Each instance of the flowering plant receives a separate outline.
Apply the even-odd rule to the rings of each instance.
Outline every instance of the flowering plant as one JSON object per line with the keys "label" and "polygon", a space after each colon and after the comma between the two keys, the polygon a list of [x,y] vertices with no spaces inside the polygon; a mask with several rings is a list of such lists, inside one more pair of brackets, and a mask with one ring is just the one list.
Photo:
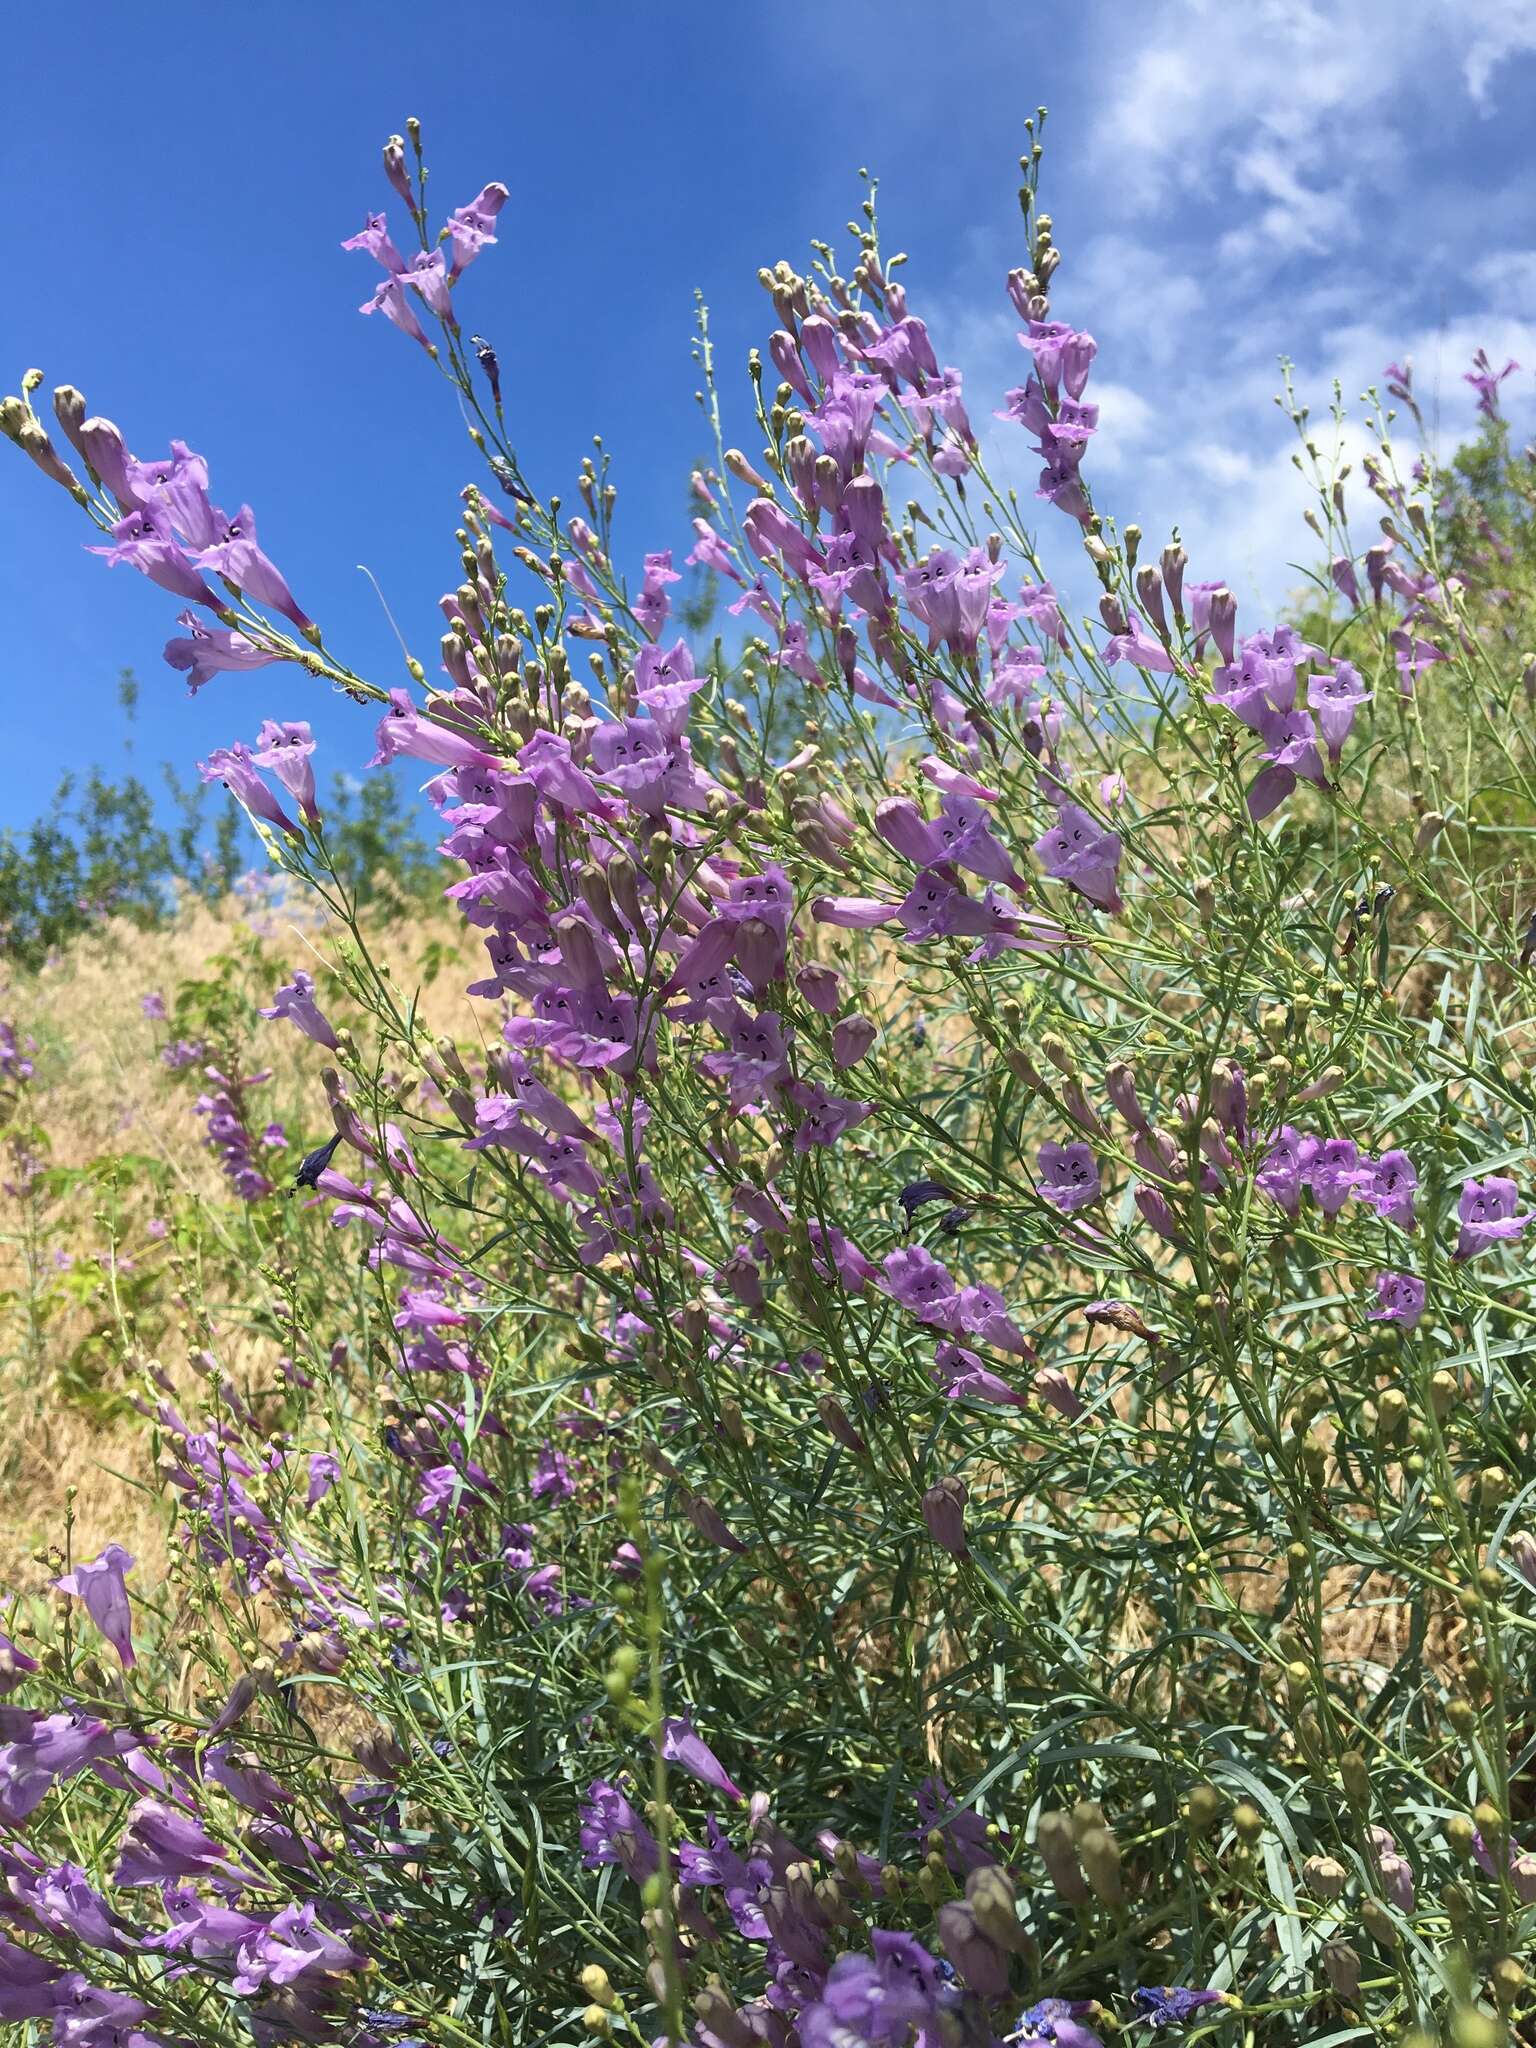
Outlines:
{"label": "flowering plant", "polygon": [[[152,1371],[143,1400],[181,1536],[158,1594],[122,1547],[52,1559],[56,1622],[22,1607],[3,1655],[1,2015],[96,2040],[552,2041],[613,2034],[734,2048],[994,2041],[1093,2048],[1113,2025],[1292,2041],[1523,2026],[1536,1859],[1526,1847],[1536,1543],[1525,1533],[1527,1390],[1528,877],[1488,857],[1486,795],[1536,802],[1523,684],[1454,488],[1427,457],[1401,472],[1383,415],[1363,481],[1381,536],[1363,546],[1336,459],[1293,403],[1329,569],[1296,619],[1249,621],[1219,571],[1095,507],[1093,338],[1055,315],[1056,249],[1031,141],[1021,194],[1027,263],[1010,276],[1024,379],[992,408],[1039,465],[1034,520],[915,311],[868,202],[846,276],[829,248],[762,274],[776,325],[750,367],[759,455],[724,445],[696,476],[695,562],[731,586],[735,628],[707,649],[673,625],[671,552],[624,572],[606,457],[583,465],[574,517],[526,481],[509,433],[497,352],[459,319],[511,199],[494,183],[431,233],[415,129],[384,158],[419,245],[406,257],[382,213],[348,243],[385,272],[370,300],[454,385],[487,477],[466,490],[439,674],[387,688],[350,670],[190,448],[147,463],[68,386],[54,400],[83,481],[31,408],[32,376],[0,425],[103,528],[106,560],[138,568],[188,606],[166,656],[199,689],[225,670],[286,666],[375,707],[378,761],[418,762],[442,823],[447,897],[481,944],[478,1036],[437,1037],[375,954],[329,851],[307,724],[274,717],[209,758],[280,866],[319,892],[339,939],[325,979],[296,964],[262,1014],[314,1046],[317,1141],[296,1172],[302,1222],[267,1275],[285,1358],[280,1387],[242,1388],[205,1346],[200,1397]],[[238,1197],[266,1204],[245,1073],[232,1065],[201,1109]],[[1098,624],[1077,619],[1071,585],[1096,581]]]}

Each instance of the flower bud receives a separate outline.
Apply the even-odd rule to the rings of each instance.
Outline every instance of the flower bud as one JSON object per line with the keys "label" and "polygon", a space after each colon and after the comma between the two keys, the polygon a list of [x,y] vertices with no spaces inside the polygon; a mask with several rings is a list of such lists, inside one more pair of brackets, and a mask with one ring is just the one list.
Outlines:
{"label": "flower bud", "polygon": [[940,1940],[946,1955],[969,1990],[988,2001],[1004,1998],[1009,1990],[1009,1972],[1006,1958],[981,1929],[970,1905],[960,1901],[950,1901],[940,1906],[937,1917]]}
{"label": "flower bud", "polygon": [[[828,1393],[821,1396],[817,1403],[818,1412],[824,1425],[833,1437],[856,1455],[862,1457],[868,1457],[868,1443],[851,1420],[842,1404],[835,1395]],[[925,1499],[925,1519],[927,1513]]]}
{"label": "flower bud", "polygon": [[835,969],[820,963],[811,962],[800,968],[795,975],[796,987],[812,1009],[823,1015],[834,1015],[839,1007],[841,978]]}
{"label": "flower bud", "polygon": [[1134,1072],[1125,1062],[1117,1062],[1108,1069],[1105,1078],[1106,1091],[1115,1109],[1134,1130],[1143,1131],[1148,1128],[1148,1121],[1137,1096]]}
{"label": "flower bud", "polygon": [[1106,1827],[1090,1827],[1080,1837],[1077,1847],[1080,1861],[1096,1897],[1104,1904],[1118,1904],[1123,1897],[1120,1848],[1113,1832]]}
{"label": "flower bud", "polygon": [[1536,1538],[1527,1531],[1521,1530],[1512,1533],[1506,1540],[1504,1549],[1515,1569],[1529,1585],[1536,1588]]}
{"label": "flower bud", "polygon": [[1454,1854],[1465,1859],[1470,1858],[1475,1852],[1477,1830],[1473,1821],[1464,1814],[1453,1814],[1446,1819],[1443,1831],[1445,1841]]}
{"label": "flower bud", "polygon": [[1489,1980],[1496,2001],[1502,2009],[1508,2009],[1518,2001],[1528,1981],[1526,1970],[1515,1958],[1506,1956],[1495,1961],[1490,1967]]}
{"label": "flower bud", "polygon": [[1233,1824],[1240,1841],[1246,1844],[1256,1843],[1264,1831],[1265,1821],[1262,1811],[1249,1801],[1242,1801],[1233,1809]]}
{"label": "flower bud", "polygon": [[972,1871],[966,1879],[965,1894],[978,1926],[997,1947],[1019,1953],[1027,1944],[1027,1936],[1018,1919],[1014,1885],[1006,1870],[1000,1864],[990,1864]]}
{"label": "flower bud", "polygon": [[1185,1800],[1185,1817],[1192,1839],[1203,1840],[1216,1826],[1225,1803],[1221,1794],[1215,1786],[1207,1783],[1200,1783],[1190,1788]]}
{"label": "flower bud", "polygon": [[954,1557],[964,1559],[970,1557],[964,1527],[964,1510],[968,1500],[968,1489],[962,1480],[954,1476],[947,1476],[928,1489],[922,1499],[923,1518],[933,1540]]}
{"label": "flower bud", "polygon": [[1485,1512],[1495,1510],[1512,1492],[1513,1483],[1507,1470],[1499,1465],[1489,1465],[1478,1474],[1478,1501]]}
{"label": "flower bud", "polygon": [[1342,1893],[1348,1874],[1344,1865],[1331,1856],[1313,1856],[1307,1858],[1302,1867],[1302,1877],[1309,1890],[1321,1898],[1335,1901]]}
{"label": "flower bud", "polygon": [[611,2009],[617,2002],[615,1993],[605,1970],[601,1965],[594,1963],[586,1966],[580,1971],[579,1982],[583,1991],[590,2002],[605,2009]]}
{"label": "flower bud", "polygon": [[1037,1826],[1036,1844],[1058,1897],[1066,1904],[1083,1903],[1089,1894],[1079,1862],[1076,1840],[1069,1816],[1062,1811],[1048,1810],[1041,1813]]}
{"label": "flower bud", "polygon": [[1187,556],[1182,546],[1177,543],[1172,543],[1163,549],[1160,559],[1160,566],[1163,582],[1176,617],[1181,617],[1183,608],[1183,583],[1187,562]]}
{"label": "flower bud", "polygon": [[834,1060],[839,1068],[846,1068],[861,1062],[874,1046],[878,1035],[876,1027],[870,1019],[860,1013],[841,1019],[834,1028],[832,1038]]}

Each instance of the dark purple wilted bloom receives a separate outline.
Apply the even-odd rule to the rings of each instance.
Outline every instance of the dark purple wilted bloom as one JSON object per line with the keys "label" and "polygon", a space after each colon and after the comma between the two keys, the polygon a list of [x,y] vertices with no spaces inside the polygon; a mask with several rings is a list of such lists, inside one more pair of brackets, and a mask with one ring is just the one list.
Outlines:
{"label": "dark purple wilted bloom", "polygon": [[55,1582],[59,1591],[80,1598],[95,1624],[112,1645],[125,1669],[136,1661],[131,1639],[131,1609],[124,1581],[126,1573],[134,1569],[135,1559],[120,1545],[112,1543],[94,1561],[76,1566],[73,1571]]}
{"label": "dark purple wilted bloom", "polygon": [[1048,1142],[1040,1147],[1038,1156],[1039,1192],[1042,1199],[1065,1214],[1072,1214],[1098,1200],[1102,1192],[1098,1166],[1092,1151],[1086,1143],[1076,1142],[1063,1146]]}
{"label": "dark purple wilted bloom", "polygon": [[745,1797],[686,1717],[670,1717],[663,1721],[662,1754],[666,1761],[676,1763],[698,1781],[738,1803]]}
{"label": "dark purple wilted bloom", "polygon": [[329,1049],[335,1049],[339,1043],[336,1033],[316,1004],[313,978],[304,969],[295,970],[292,982],[280,987],[271,1006],[257,1011],[265,1019],[289,1019],[306,1036]]}
{"label": "dark purple wilted bloom", "polygon": [[1474,353],[1472,369],[1462,376],[1478,393],[1477,411],[1490,419],[1498,416],[1498,386],[1521,366],[1514,359],[1508,360],[1502,370],[1495,372],[1485,349],[1480,348]]}
{"label": "dark purple wilted bloom", "polygon": [[1536,1220],[1536,1212],[1518,1213],[1518,1193],[1514,1180],[1490,1175],[1485,1181],[1469,1180],[1463,1186],[1458,1205],[1461,1228],[1454,1256],[1459,1261],[1475,1256],[1502,1241],[1517,1239],[1532,1220]]}
{"label": "dark purple wilted bloom", "polygon": [[299,1167],[294,1184],[296,1188],[317,1188],[320,1177],[330,1168],[333,1157],[343,1138],[338,1133],[323,1144],[306,1154]]}
{"label": "dark purple wilted bloom", "polygon": [[1425,1283],[1415,1276],[1392,1270],[1382,1270],[1376,1274],[1374,1283],[1379,1306],[1368,1314],[1368,1320],[1393,1321],[1413,1329],[1422,1315],[1426,1297]]}
{"label": "dark purple wilted bloom", "polygon": [[713,1502],[689,1490],[681,1494],[681,1504],[686,1517],[697,1532],[707,1540],[733,1553],[743,1553],[749,1548],[730,1528]]}
{"label": "dark purple wilted bloom", "polygon": [[583,1852],[583,1866],[591,1870],[606,1864],[618,1864],[638,1884],[660,1869],[660,1847],[646,1823],[616,1784],[596,1779],[589,1787],[587,1798],[580,1808],[579,1844]]}
{"label": "dark purple wilted bloom", "polygon": [[498,357],[492,344],[482,336],[476,334],[471,336],[471,343],[478,363],[489,384],[494,407],[499,411],[501,406],[500,369]]}
{"label": "dark purple wilted bloom", "polygon": [[1185,2023],[1199,2010],[1212,2004],[1227,2002],[1227,1995],[1214,1989],[1180,1987],[1162,1988],[1138,1987],[1132,1995],[1139,2016],[1154,2028]]}

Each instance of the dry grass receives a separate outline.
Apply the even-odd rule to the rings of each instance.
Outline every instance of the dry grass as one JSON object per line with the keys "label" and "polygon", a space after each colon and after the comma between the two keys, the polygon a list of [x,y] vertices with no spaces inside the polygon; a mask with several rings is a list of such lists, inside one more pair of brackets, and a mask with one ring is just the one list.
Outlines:
{"label": "dry grass", "polygon": [[[209,977],[212,963],[252,930],[235,903],[216,911],[192,903],[174,922],[151,934],[114,920],[81,939],[39,971],[0,986],[0,1012],[38,1046],[29,1112],[46,1132],[48,1166],[76,1173],[105,1160],[158,1160],[181,1202],[206,1202],[212,1215],[230,1202],[216,1159],[205,1149],[187,1081],[168,1072],[155,1055],[166,1029],[142,1016],[141,995]],[[60,1542],[67,1513],[73,1514],[75,1551],[88,1557],[112,1539],[133,1550],[153,1578],[164,1558],[167,1512],[165,1500],[141,1489],[149,1471],[148,1448],[140,1418],[120,1411],[107,1422],[54,1395],[54,1376],[87,1319],[69,1308],[48,1317],[41,1359],[25,1339],[27,1276],[20,1243],[21,1211],[15,1194],[0,1194],[0,1586],[34,1588],[46,1575],[33,1557],[43,1545]],[[379,949],[403,992],[416,989],[434,948],[443,969],[423,991],[422,1011],[433,1032],[483,1039],[495,1011],[464,996],[464,983],[480,970],[478,937],[453,916],[434,912],[384,926]],[[108,1203],[100,1184],[46,1197],[41,1205],[50,1250],[62,1242],[77,1261],[163,1257],[146,1230],[156,1205],[154,1189],[128,1167]],[[325,1055],[287,1026],[262,1025],[258,1057],[274,1074],[259,1103],[267,1114],[319,1099],[318,1073]],[[280,911],[257,924],[276,983],[296,966],[307,965],[325,996],[324,962],[334,933]],[[232,1331],[220,1347],[220,1362],[240,1386],[271,1373],[271,1347]],[[126,1344],[101,1393],[129,1394],[143,1363]],[[172,1328],[157,1358],[175,1379],[185,1371],[187,1342]],[[0,1156],[0,1181],[12,1181],[9,1162]]]}

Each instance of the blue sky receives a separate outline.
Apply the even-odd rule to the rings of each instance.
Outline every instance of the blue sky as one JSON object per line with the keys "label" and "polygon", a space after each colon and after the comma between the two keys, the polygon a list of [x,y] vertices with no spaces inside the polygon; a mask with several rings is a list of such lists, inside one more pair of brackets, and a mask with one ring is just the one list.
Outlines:
{"label": "blue sky", "polygon": [[[116,9],[95,0],[67,48],[57,41],[0,124],[0,177],[34,232],[31,274],[14,265],[0,320],[5,387],[33,363],[118,422],[141,457],[181,436],[210,458],[216,500],[255,507],[264,544],[351,667],[389,685],[402,681],[397,645],[359,562],[371,568],[412,648],[431,666],[440,626],[436,598],[459,577],[452,537],[459,487],[476,472],[449,394],[406,338],[356,312],[376,273],[337,244],[387,199],[378,148],[411,112],[423,121],[440,213],[498,176],[512,188],[500,235],[462,287],[462,318],[496,342],[525,471],[566,497],[595,430],[613,452],[622,555],[687,542],[686,471],[705,448],[689,351],[695,286],[710,301],[727,414],[750,449],[744,355],[774,324],[756,269],[842,231],[860,201],[859,166],[879,172],[884,242],[912,253],[906,283],[981,421],[1023,372],[1001,279],[1023,253],[1013,192],[1026,112],[1051,106],[1044,194],[1063,252],[1055,309],[1098,336],[1095,496],[1158,543],[1179,522],[1199,576],[1226,576],[1248,609],[1281,603],[1307,550],[1287,426],[1271,403],[1282,351],[1320,410],[1336,376],[1351,401],[1390,357],[1412,352],[1448,447],[1471,425],[1461,370],[1477,344],[1526,366],[1505,390],[1517,427],[1536,429],[1536,176],[1527,117],[1536,87],[1536,0],[1487,0],[1475,11],[1427,0],[1251,0],[932,5],[785,0],[765,11],[708,0],[489,5],[455,15],[396,3]],[[312,718],[331,767],[355,771],[371,751],[367,716],[287,670],[219,678],[194,700],[159,657],[178,606],[129,569],[105,570],[78,512],[10,447],[0,447],[0,827],[35,816],[62,772],[121,758],[115,677],[131,664],[143,685],[136,758],[183,768],[269,715]],[[1075,561],[1071,525],[1047,512],[1046,559]],[[994,437],[998,459],[1029,485],[1029,459]]]}

